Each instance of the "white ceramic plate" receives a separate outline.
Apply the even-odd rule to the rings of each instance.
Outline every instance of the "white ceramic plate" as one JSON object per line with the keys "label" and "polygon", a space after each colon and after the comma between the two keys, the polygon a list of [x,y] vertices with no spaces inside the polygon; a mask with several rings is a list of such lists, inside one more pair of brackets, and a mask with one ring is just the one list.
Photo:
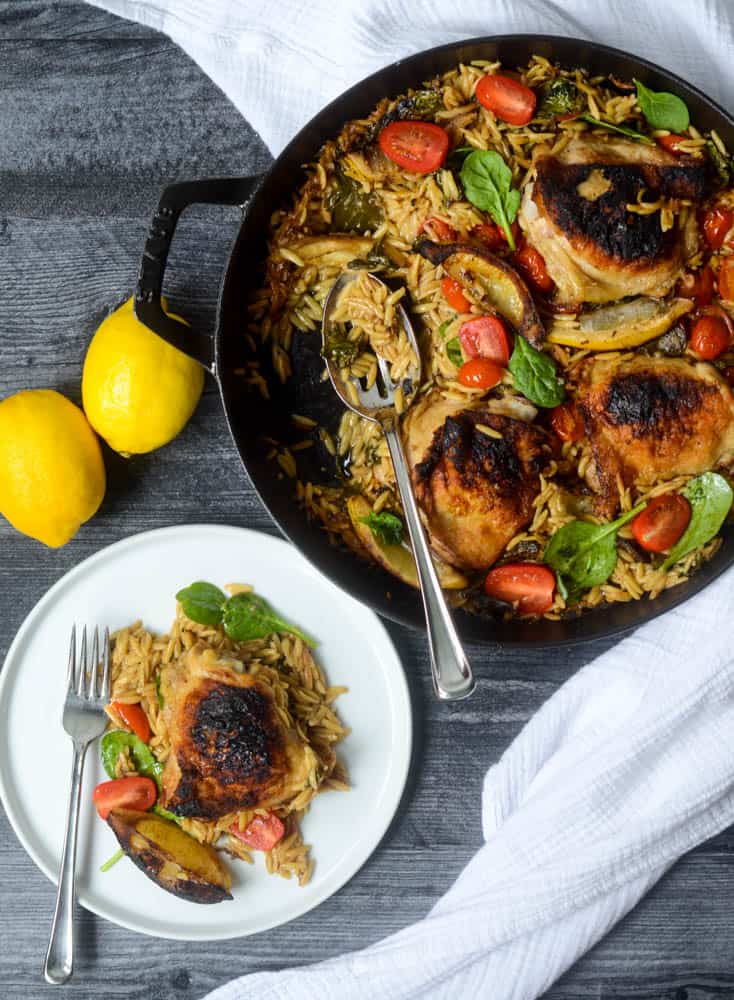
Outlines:
{"label": "white ceramic plate", "polygon": [[59,866],[71,764],[71,744],[60,724],[69,636],[72,623],[120,628],[139,617],[153,630],[166,632],[174,615],[176,591],[194,580],[250,583],[284,615],[321,640],[316,654],[331,683],[348,685],[350,691],[337,701],[338,714],[353,731],[339,747],[353,786],[349,792],[330,792],[316,798],[302,826],[317,865],[311,882],[305,887],[266,873],[261,855],[254,866],[231,861],[234,900],[214,905],[192,904],[161,890],[125,858],[103,875],[98,868],[119,847],[113,834],[96,815],[90,795],[95,784],[104,778],[96,742],[88,750],[83,789],[78,861],[78,894],[82,906],[120,925],[155,936],[191,940],[215,940],[247,935],[290,921],[331,896],[361,867],[377,846],[397,809],[406,780],[411,750],[411,712],[406,683],[396,651],[378,617],[322,577],[292,546],[277,538],[240,528],[199,525],[159,529],[119,542],[87,559],[54,585],[30,613],[11,646],[0,679],[0,796],[18,838],[41,870],[55,882]]}

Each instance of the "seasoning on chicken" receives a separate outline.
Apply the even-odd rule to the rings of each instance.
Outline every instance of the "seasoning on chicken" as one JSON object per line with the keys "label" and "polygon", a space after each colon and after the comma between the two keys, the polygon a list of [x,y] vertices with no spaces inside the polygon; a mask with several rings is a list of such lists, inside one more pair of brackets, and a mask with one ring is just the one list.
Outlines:
{"label": "seasoning on chicken", "polygon": [[448,563],[466,569],[485,569],[497,559],[513,536],[530,522],[540,484],[539,474],[546,458],[545,433],[536,426],[495,413],[486,408],[468,409],[447,401],[443,403],[417,404],[405,420],[406,445],[416,495],[434,551]]}
{"label": "seasoning on chicken", "polygon": [[[585,135],[571,140],[556,156],[540,149],[535,156],[536,180],[526,186],[518,220],[530,243],[539,251],[556,286],[556,302],[565,305],[607,302],[634,295],[665,296],[680,276],[685,260],[694,253],[698,242],[694,210],[680,203],[686,200],[700,203],[706,194],[706,169],[702,160],[687,156],[676,156],[656,145],[646,145],[630,140]],[[643,212],[631,211],[628,206],[642,202],[650,204],[671,199],[678,207],[672,227],[664,232],[660,211]]]}
{"label": "seasoning on chicken", "polygon": [[650,358],[637,356],[625,361],[614,358],[593,358],[582,364],[576,401],[584,422],[592,453],[586,478],[590,486],[599,494],[598,509],[601,514],[611,515],[618,506],[618,476],[623,486],[649,484],[683,474],[695,475],[731,461],[734,456],[734,397],[728,385],[712,365],[680,359]]}
{"label": "seasoning on chicken", "polygon": [[177,661],[161,671],[161,694],[164,700],[163,715],[170,735],[171,751],[163,771],[160,804],[177,815],[202,820],[214,820],[241,809],[274,806],[288,797],[289,789],[303,783],[309,765],[307,749],[295,733],[284,725],[277,712],[271,687],[251,674],[237,672],[237,661],[220,657],[210,648],[197,643]]}

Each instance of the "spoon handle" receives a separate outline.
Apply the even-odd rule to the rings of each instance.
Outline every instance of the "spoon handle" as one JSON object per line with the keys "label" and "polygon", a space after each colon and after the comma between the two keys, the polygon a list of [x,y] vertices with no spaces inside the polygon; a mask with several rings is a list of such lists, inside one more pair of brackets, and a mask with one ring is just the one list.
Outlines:
{"label": "spoon handle", "polygon": [[433,563],[420,519],[417,505],[413,492],[402,442],[396,420],[386,420],[383,425],[395,473],[417,569],[427,626],[430,660],[434,689],[441,700],[457,700],[468,697],[474,690],[475,682],[470,665],[464,652],[449,611]]}

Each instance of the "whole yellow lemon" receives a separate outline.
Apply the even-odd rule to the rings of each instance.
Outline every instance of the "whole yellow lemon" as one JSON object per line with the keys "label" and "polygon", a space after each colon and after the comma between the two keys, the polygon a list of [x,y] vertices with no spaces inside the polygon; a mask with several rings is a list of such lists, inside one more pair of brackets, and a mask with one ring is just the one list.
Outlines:
{"label": "whole yellow lemon", "polygon": [[105,493],[106,477],[100,445],[81,409],[54,390],[34,389],[19,392],[0,402],[0,511],[16,529],[54,548],[65,544],[98,509]]}
{"label": "whole yellow lemon", "polygon": [[204,370],[199,364],[158,336],[136,319],[131,298],[106,318],[97,329],[88,349],[83,369],[82,390],[83,405],[88,419],[94,429],[116,451],[126,456],[149,452],[168,443],[181,431],[193,413],[203,390]]}

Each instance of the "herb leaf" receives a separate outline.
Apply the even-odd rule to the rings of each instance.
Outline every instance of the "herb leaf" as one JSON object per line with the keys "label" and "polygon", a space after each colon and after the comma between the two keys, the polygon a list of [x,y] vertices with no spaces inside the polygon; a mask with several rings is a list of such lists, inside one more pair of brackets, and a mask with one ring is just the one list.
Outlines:
{"label": "herb leaf", "polygon": [[399,545],[403,536],[403,521],[396,515],[387,511],[376,513],[372,511],[365,517],[358,520],[367,525],[375,538],[384,545]]}
{"label": "herb leaf", "polygon": [[446,345],[446,354],[450,361],[458,368],[463,364],[463,355],[460,341],[458,337],[453,337]]}
{"label": "herb leaf", "polygon": [[176,600],[181,603],[185,615],[193,621],[206,625],[218,625],[222,620],[222,608],[227,599],[225,594],[213,584],[202,581],[197,581],[176,593]]}
{"label": "herb leaf", "polygon": [[541,89],[537,112],[537,118],[547,118],[570,113],[580,109],[581,102],[581,94],[573,81],[560,77],[547,84]]}
{"label": "herb leaf", "polygon": [[442,339],[444,339],[446,332],[452,321],[450,320],[444,320],[440,325],[437,332],[439,337]]}
{"label": "herb leaf", "polygon": [[688,128],[690,121],[689,111],[686,105],[679,97],[667,92],[656,92],[648,88],[638,80],[634,80],[637,91],[637,101],[641,111],[650,126],[655,129],[664,129],[676,133],[681,133]]}
{"label": "herb leaf", "polygon": [[654,145],[654,141],[648,136],[636,130],[626,126],[618,125],[598,119],[587,112],[578,116],[580,120],[584,121],[596,127],[601,127],[609,131],[620,134],[649,145]]}
{"label": "herb leaf", "polygon": [[134,734],[123,730],[111,730],[104,734],[101,741],[101,758],[104,769],[110,778],[116,778],[116,764],[119,755],[123,750],[127,749],[138,773],[142,776],[153,779],[160,791],[161,785],[161,777],[164,766],[155,757],[147,745]]}
{"label": "herb leaf", "polygon": [[706,139],[706,149],[717,173],[720,181],[722,185],[728,185],[731,179],[732,171],[732,161],[722,153],[712,139]]}
{"label": "herb leaf", "polygon": [[617,533],[621,527],[636,516],[647,505],[643,502],[611,523],[597,525],[575,519],[557,530],[550,539],[544,554],[544,561],[555,571],[561,592],[566,592],[569,600],[576,601],[583,592],[605,582],[613,573],[617,560]]}
{"label": "herb leaf", "polygon": [[565,394],[563,382],[557,377],[555,364],[549,355],[532,347],[522,336],[517,334],[513,351],[508,367],[513,377],[514,385],[529,400],[539,406],[546,408],[553,408],[561,403]]}
{"label": "herb leaf", "polygon": [[688,500],[691,506],[691,519],[685,532],[669,552],[661,568],[666,571],[676,562],[694,549],[703,545],[717,534],[732,505],[734,494],[726,479],[717,473],[708,472],[691,480],[681,492]]}
{"label": "herb leaf", "polygon": [[238,642],[242,642],[265,637],[275,632],[288,632],[300,638],[309,646],[313,648],[317,643],[302,631],[279,616],[261,596],[251,592],[233,595],[226,603],[223,610],[223,627],[228,636]]}
{"label": "herb leaf", "polygon": [[467,199],[479,209],[489,213],[492,218],[504,231],[510,249],[515,251],[515,245],[510,226],[516,217],[520,202],[520,191],[511,187],[512,175],[511,171],[501,156],[495,151],[475,150],[468,154],[462,166],[460,176]]}

